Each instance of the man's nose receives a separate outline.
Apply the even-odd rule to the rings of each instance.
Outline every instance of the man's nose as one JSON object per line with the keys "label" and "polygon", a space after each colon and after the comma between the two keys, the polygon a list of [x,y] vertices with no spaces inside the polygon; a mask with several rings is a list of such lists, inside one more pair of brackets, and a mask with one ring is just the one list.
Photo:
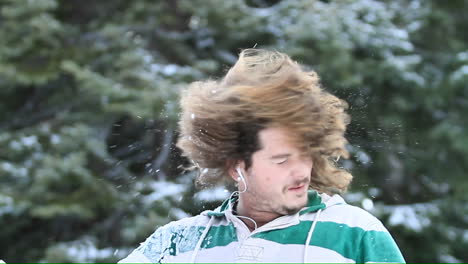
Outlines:
{"label": "man's nose", "polygon": [[310,173],[312,166],[311,162],[306,160],[297,160],[299,161],[295,162],[292,173],[295,178],[302,178],[310,176]]}

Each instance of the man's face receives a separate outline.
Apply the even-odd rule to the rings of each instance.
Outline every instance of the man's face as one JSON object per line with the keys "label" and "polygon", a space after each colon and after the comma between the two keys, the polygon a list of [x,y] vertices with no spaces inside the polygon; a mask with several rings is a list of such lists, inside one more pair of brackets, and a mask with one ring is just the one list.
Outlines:
{"label": "man's face", "polygon": [[[294,214],[307,204],[307,193],[311,175],[312,165],[312,161],[310,157],[305,157],[298,149],[288,142],[288,130],[281,128],[266,128],[259,132],[259,141],[261,149],[253,154],[251,167],[247,171],[246,179],[247,185],[247,191],[242,194],[242,199],[258,212],[264,212],[275,213],[281,215]],[[242,183],[239,183],[241,192],[244,187]]]}

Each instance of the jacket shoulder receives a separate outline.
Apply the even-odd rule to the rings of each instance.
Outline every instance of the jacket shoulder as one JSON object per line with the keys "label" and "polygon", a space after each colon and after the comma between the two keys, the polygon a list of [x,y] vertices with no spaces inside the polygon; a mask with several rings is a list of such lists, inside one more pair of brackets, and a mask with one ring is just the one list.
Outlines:
{"label": "jacket shoulder", "polygon": [[335,222],[340,224],[344,224],[350,227],[357,227],[362,229],[365,231],[387,231],[380,220],[370,213],[362,208],[344,203],[340,204],[337,204],[326,208],[322,213],[320,219],[322,221],[326,221]]}
{"label": "jacket shoulder", "polygon": [[193,250],[199,238],[210,218],[204,213],[196,216],[185,218],[175,221],[169,223],[156,229],[143,243],[129,255],[126,259],[132,259],[135,257],[146,260],[153,263],[158,263],[168,256],[175,256],[181,253]]}

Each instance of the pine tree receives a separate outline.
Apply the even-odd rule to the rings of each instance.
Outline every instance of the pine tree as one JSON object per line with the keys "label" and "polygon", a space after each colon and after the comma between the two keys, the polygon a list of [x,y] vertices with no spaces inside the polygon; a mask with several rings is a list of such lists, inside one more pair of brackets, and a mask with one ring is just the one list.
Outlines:
{"label": "pine tree", "polygon": [[347,199],[377,214],[390,229],[408,262],[467,262],[467,184],[464,177],[468,162],[467,104],[468,52],[465,14],[468,8],[466,1],[399,1],[351,0],[338,1],[280,0],[107,1],[3,0],[0,4],[0,165],[0,255],[6,262],[113,262],[125,256],[159,226],[176,219],[215,207],[225,193],[195,190],[192,181],[195,173],[185,173],[181,167],[188,165],[174,145],[177,136],[178,92],[191,81],[220,77],[235,62],[237,54],[243,48],[257,47],[284,51],[306,67],[317,71],[325,88],[349,102],[352,119],[348,133],[352,158],[339,164],[353,171],[355,178]]}

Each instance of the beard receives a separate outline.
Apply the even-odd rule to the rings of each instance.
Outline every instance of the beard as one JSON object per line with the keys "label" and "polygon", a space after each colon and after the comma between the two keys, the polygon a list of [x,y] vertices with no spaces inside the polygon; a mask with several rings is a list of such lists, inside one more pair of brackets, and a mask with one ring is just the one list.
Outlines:
{"label": "beard", "polygon": [[[309,199],[306,199],[305,203],[296,205],[283,205],[279,207],[281,208],[277,208],[276,212],[283,215],[292,215],[296,213],[301,210],[301,209],[307,205],[307,200]],[[309,178],[305,178],[301,180],[298,180],[289,185],[285,186],[282,191],[285,195],[287,194],[288,190],[290,187],[304,185],[308,186],[310,181],[310,179]],[[298,195],[297,199],[298,198],[303,195],[308,195],[306,191],[304,194]]]}
{"label": "beard", "polygon": [[[256,210],[261,211],[279,214],[280,215],[291,215],[295,214],[307,205],[308,198],[307,197],[307,190],[303,193],[295,195],[293,199],[304,199],[303,196],[306,196],[305,201],[298,203],[288,204],[289,201],[283,199],[288,197],[289,188],[304,185],[308,186],[310,182],[310,177],[306,177],[295,181],[285,186],[280,190],[283,195],[276,194],[258,190],[256,184],[250,185],[249,181],[246,186],[249,186],[245,194],[250,197],[250,200],[256,201]],[[249,175],[248,179],[251,179],[255,177],[254,175]]]}
{"label": "beard", "polygon": [[[298,199],[302,196],[306,196],[304,202],[293,204],[287,204],[288,201],[283,201],[276,199],[271,195],[266,196],[265,194],[260,194],[259,192],[252,190],[247,191],[250,195],[252,197],[257,201],[258,201],[257,205],[259,210],[267,212],[275,213],[281,215],[291,215],[295,214],[307,205],[307,192],[299,196],[296,196],[296,199]],[[288,187],[283,192],[284,195],[286,195]]]}
{"label": "beard", "polygon": [[296,214],[301,208],[302,210],[302,206],[298,207],[288,207],[284,206],[282,209],[282,211],[285,213],[282,215],[291,215]]}
{"label": "beard", "polygon": [[307,205],[307,199],[303,204],[293,205],[283,205],[281,206],[276,210],[275,211],[280,214],[285,215],[291,215],[295,214]]}

